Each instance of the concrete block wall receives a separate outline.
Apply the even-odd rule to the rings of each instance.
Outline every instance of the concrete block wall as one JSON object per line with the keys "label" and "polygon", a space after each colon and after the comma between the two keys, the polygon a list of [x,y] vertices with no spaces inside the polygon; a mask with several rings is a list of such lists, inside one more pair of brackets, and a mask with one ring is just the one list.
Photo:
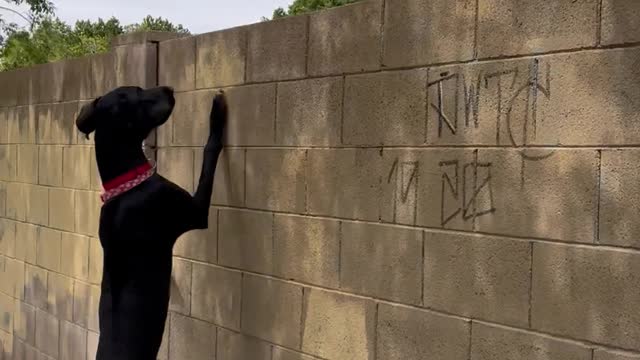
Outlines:
{"label": "concrete block wall", "polygon": [[[72,102],[81,102],[116,84],[152,79],[177,89],[177,105],[171,120],[157,132],[159,172],[192,191],[199,177],[211,98],[216,90],[225,89],[231,110],[226,149],[221,156],[213,195],[209,230],[189,233],[176,243],[171,308],[159,359],[278,360],[394,360],[399,359],[494,360],[619,360],[640,359],[640,250],[637,199],[640,151],[640,3],[633,0],[429,0],[370,0],[327,11],[173,40],[154,34],[117,40],[114,52],[87,60],[89,69],[79,66],[84,60],[1,74],[12,87],[0,87],[2,136],[0,150],[0,211],[4,231],[0,245],[0,309],[8,308],[0,325],[0,340],[15,358],[91,359],[95,351],[101,256],[96,232],[99,182],[94,172],[71,167],[69,162],[93,164],[89,144],[58,123],[63,118],[70,125]],[[47,89],[50,82],[78,77],[73,89]],[[38,162],[38,170],[24,166]]]}

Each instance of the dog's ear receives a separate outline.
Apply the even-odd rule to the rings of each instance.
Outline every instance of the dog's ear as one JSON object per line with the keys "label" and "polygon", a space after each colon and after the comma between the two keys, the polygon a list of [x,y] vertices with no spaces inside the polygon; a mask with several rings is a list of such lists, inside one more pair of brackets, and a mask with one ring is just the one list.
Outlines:
{"label": "dog's ear", "polygon": [[83,106],[76,120],[76,125],[79,130],[85,135],[88,140],[89,134],[96,130],[98,119],[97,108],[97,104],[100,98],[100,96],[93,101]]}

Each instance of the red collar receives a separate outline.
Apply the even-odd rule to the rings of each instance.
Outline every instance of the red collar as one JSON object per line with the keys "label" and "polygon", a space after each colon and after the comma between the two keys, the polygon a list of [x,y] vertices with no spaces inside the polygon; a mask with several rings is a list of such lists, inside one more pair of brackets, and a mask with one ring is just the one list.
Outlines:
{"label": "red collar", "polygon": [[102,201],[106,202],[112,198],[121,194],[131,189],[145,181],[154,174],[155,170],[148,162],[103,184],[104,191],[101,196]]}

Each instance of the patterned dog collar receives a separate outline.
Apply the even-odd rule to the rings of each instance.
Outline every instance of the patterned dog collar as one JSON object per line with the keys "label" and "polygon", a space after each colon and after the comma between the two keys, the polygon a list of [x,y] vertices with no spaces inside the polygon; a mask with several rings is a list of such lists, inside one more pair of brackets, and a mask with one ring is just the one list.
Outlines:
{"label": "patterned dog collar", "polygon": [[128,172],[109,182],[103,185],[104,191],[101,195],[101,200],[105,203],[109,200],[128,191],[142,183],[151,177],[155,172],[155,166],[152,166],[148,163]]}

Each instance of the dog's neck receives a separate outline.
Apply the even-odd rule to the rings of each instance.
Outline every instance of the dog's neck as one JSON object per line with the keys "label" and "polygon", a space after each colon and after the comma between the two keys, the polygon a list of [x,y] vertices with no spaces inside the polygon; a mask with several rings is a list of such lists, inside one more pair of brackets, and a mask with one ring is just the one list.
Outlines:
{"label": "dog's neck", "polygon": [[111,142],[101,141],[100,137],[96,135],[95,142],[96,160],[101,180],[103,184],[111,181],[116,178],[149,162],[142,148],[142,141],[139,145],[123,144],[115,144]]}

